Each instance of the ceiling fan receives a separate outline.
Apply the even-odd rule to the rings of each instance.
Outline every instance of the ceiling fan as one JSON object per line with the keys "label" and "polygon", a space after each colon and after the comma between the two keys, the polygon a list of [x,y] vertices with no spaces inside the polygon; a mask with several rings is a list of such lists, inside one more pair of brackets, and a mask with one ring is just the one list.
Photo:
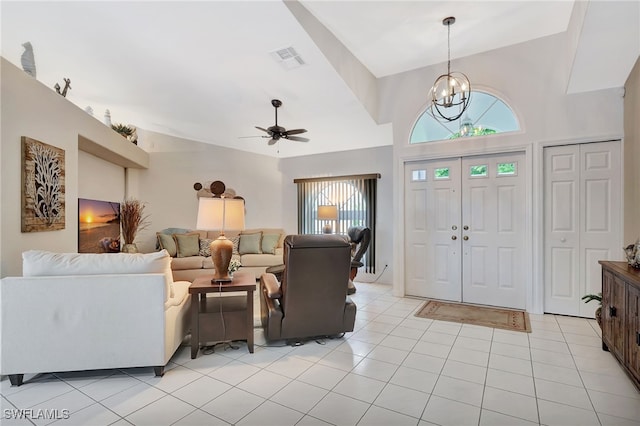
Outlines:
{"label": "ceiling fan", "polygon": [[310,139],[293,135],[295,135],[307,132],[307,129],[298,129],[286,130],[285,128],[278,125],[277,113],[278,109],[282,104],[281,100],[273,99],[271,103],[275,109],[275,125],[267,128],[256,126],[254,127],[268,134],[268,136],[261,136],[265,138],[270,138],[267,145],[272,145],[282,138],[283,139],[300,142],[308,142]]}

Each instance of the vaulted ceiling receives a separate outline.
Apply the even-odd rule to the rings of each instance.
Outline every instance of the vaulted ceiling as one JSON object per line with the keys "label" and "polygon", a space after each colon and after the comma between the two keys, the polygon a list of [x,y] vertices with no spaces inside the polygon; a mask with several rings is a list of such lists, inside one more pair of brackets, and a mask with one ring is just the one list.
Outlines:
{"label": "vaulted ceiling", "polygon": [[[342,46],[372,79],[445,62],[447,33],[442,18],[456,15],[457,21],[451,29],[451,56],[457,58],[566,31],[572,21],[579,27],[569,91],[583,91],[622,86],[639,52],[637,2],[618,2],[633,12],[620,14],[620,10],[610,7],[611,2],[582,3],[578,9],[573,1],[290,1],[267,0],[263,1],[133,2],[85,2],[75,1],[19,2],[1,1],[2,56],[19,66],[24,42],[29,41],[33,46],[38,80],[50,88],[70,77],[71,87],[66,98],[83,109],[91,107],[96,118],[102,121],[105,110],[109,108],[113,123],[129,123],[148,130],[232,148],[283,157],[387,145],[392,144],[390,123],[377,123],[371,105],[366,105],[327,52],[327,46]],[[255,126],[268,127],[274,124],[274,111],[270,101],[276,97],[284,102],[278,113],[278,124],[287,128],[307,128],[308,143],[285,141],[270,147]],[[618,68],[601,65],[621,58],[607,58],[607,43],[616,43],[622,37],[636,49]],[[319,29],[331,35],[331,40],[318,40]],[[300,56],[279,61],[281,55],[292,53]]]}

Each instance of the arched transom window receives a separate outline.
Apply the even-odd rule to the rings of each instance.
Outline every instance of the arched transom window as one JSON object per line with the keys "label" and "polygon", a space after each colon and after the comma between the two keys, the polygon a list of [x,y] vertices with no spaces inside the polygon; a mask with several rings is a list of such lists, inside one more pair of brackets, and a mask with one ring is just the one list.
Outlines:
{"label": "arched transom window", "polygon": [[498,98],[485,92],[473,91],[468,108],[460,119],[450,122],[444,122],[437,120],[426,111],[418,119],[411,133],[410,140],[411,144],[434,141],[486,135],[516,131],[520,129],[517,118],[510,107],[504,102]]}

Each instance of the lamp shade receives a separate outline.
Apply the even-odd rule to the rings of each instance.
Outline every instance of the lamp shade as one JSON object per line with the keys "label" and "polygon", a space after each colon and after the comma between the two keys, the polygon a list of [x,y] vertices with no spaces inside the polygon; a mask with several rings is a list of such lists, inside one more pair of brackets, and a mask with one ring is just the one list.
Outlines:
{"label": "lamp shade", "polygon": [[196,228],[200,230],[219,230],[224,232],[224,230],[244,230],[244,201],[240,199],[210,198],[201,197],[199,200],[197,220]]}
{"label": "lamp shade", "polygon": [[338,220],[338,211],[337,206],[333,205],[323,205],[319,206],[317,212],[319,220]]}

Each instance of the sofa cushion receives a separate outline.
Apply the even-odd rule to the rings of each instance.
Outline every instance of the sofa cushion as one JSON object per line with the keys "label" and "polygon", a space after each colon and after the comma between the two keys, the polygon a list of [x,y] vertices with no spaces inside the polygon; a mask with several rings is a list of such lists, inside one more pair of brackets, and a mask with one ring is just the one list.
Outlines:
{"label": "sofa cushion", "polygon": [[274,254],[277,246],[280,239],[281,234],[271,234],[263,233],[262,238],[261,245],[261,249],[262,253],[270,254]]}
{"label": "sofa cushion", "polygon": [[203,258],[203,266],[202,264],[203,269],[215,269],[211,256],[210,256]]}
{"label": "sofa cushion", "polygon": [[168,252],[171,257],[175,257],[177,253],[177,249],[175,241],[172,234],[166,234],[159,232],[155,235],[157,235],[158,242],[158,246],[160,249],[164,249]]}
{"label": "sofa cushion", "polygon": [[173,234],[173,237],[176,243],[177,253],[177,257],[182,258],[180,257],[198,256],[200,248],[199,243],[199,234],[195,233],[190,233],[188,234]]}
{"label": "sofa cushion", "polygon": [[210,244],[214,240],[206,238],[204,239],[200,239],[199,242],[199,251],[198,255],[204,257],[211,256],[210,248]]}
{"label": "sofa cushion", "polygon": [[184,300],[188,295],[188,290],[191,283],[187,281],[175,281],[174,284],[174,296],[165,301],[165,310],[172,306],[179,306]]}
{"label": "sofa cushion", "polygon": [[257,254],[261,253],[261,244],[262,232],[256,232],[258,233],[246,234],[241,234],[239,240],[239,255],[250,254]]}
{"label": "sofa cushion", "polygon": [[181,258],[177,257],[171,260],[171,270],[182,270],[197,269],[201,269],[206,258],[202,256],[192,256],[186,257]]}
{"label": "sofa cushion", "polygon": [[241,263],[243,267],[265,267],[279,265],[283,263],[283,255],[259,254],[246,254],[241,256]]}
{"label": "sofa cushion", "polygon": [[23,251],[23,277],[46,276],[87,275],[122,274],[163,273],[165,278],[165,301],[169,298],[174,296],[171,268],[171,258],[166,250],[150,253],[138,253],[134,254],[122,253],[99,254],[95,253],[56,253],[38,250]]}

